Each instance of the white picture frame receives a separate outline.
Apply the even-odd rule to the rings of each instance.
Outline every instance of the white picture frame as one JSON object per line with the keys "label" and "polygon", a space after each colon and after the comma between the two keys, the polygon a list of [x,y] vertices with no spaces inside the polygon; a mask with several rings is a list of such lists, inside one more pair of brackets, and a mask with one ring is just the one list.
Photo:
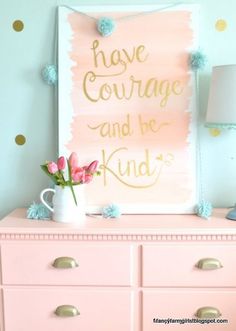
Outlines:
{"label": "white picture frame", "polygon": [[[59,121],[59,154],[69,156],[72,151],[77,151],[81,164],[99,159],[102,176],[94,179],[93,183],[87,185],[87,213],[101,213],[103,206],[113,203],[119,205],[123,213],[132,214],[174,214],[193,213],[198,199],[197,186],[197,167],[196,163],[197,125],[196,92],[195,75],[187,65],[189,54],[198,48],[198,5],[180,5],[104,6],[83,6],[73,7],[63,6],[59,7],[58,26],[58,62],[59,82],[58,87]],[[125,63],[129,69],[118,77],[125,82],[135,72],[136,76],[133,80],[133,86],[138,79],[146,80],[158,76],[163,76],[162,81],[169,79],[172,84],[176,80],[176,95],[170,95],[164,111],[160,106],[161,100],[156,97],[150,97],[146,104],[143,99],[136,95],[131,100],[101,100],[95,102],[85,97],[86,92],[83,88],[86,73],[96,71],[97,76],[104,74],[109,84],[109,75],[113,75],[111,85],[115,82],[113,69],[104,67],[104,60],[111,58],[112,51],[126,49],[129,59],[133,56],[139,57],[140,63]],[[110,37],[101,37],[96,28],[96,20],[102,16],[110,16],[117,22],[117,28]],[[137,173],[133,175],[133,179],[129,181],[116,173],[112,175],[113,169],[118,169],[123,162],[131,164],[133,160],[138,162],[133,168],[139,168],[141,174],[146,171],[146,178],[137,178]],[[104,163],[104,151],[113,146],[113,150],[117,150],[121,153],[114,162],[117,166],[108,172],[108,163]],[[178,136],[167,139],[169,132],[181,132],[180,118],[174,115],[179,111],[183,113],[183,122],[188,118],[188,133],[178,141]],[[169,168],[163,166],[158,178],[159,182],[148,188],[150,175],[160,162],[172,162]],[[91,99],[97,99],[98,86],[92,85],[88,78],[88,93]],[[119,134],[123,128],[133,132],[126,137]],[[174,78],[168,70],[168,65],[172,66],[177,74]],[[110,137],[109,125],[116,128],[115,136]],[[100,47],[95,55],[94,40],[98,40]],[[165,117],[161,118],[163,112],[169,113],[170,121],[165,122]],[[144,170],[146,161],[151,164],[150,169]],[[149,130],[154,130],[145,134],[145,125],[149,125]],[[177,94],[178,87],[184,91],[182,96]],[[158,122],[162,128],[162,133],[158,135]],[[153,115],[155,111],[161,116],[159,120]],[[161,141],[155,153],[155,142]],[[155,110],[152,105],[156,102],[160,102]],[[188,163],[181,167],[182,158]],[[171,150],[171,146],[176,143],[176,150]],[[119,117],[122,110],[124,110],[124,118]],[[173,160],[168,159],[167,155],[174,155]],[[113,151],[109,150],[107,160],[111,155]],[[150,28],[148,32],[148,22],[152,22]],[[163,29],[157,22],[163,22]],[[74,126],[74,118],[79,122]],[[137,30],[138,36],[131,32]],[[176,113],[173,112],[176,103]],[[148,160],[154,155],[154,160]],[[104,164],[107,168],[105,173]],[[95,64],[99,64],[97,69]]]}

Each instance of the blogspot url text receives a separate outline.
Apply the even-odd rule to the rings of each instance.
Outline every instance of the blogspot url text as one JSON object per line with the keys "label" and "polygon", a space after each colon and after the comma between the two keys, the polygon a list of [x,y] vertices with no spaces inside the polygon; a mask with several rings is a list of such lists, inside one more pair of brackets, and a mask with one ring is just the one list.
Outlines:
{"label": "blogspot url text", "polygon": [[153,318],[153,323],[162,324],[226,324],[228,323],[228,319],[208,319],[186,318],[175,318],[177,319],[169,318],[162,319],[160,318]]}

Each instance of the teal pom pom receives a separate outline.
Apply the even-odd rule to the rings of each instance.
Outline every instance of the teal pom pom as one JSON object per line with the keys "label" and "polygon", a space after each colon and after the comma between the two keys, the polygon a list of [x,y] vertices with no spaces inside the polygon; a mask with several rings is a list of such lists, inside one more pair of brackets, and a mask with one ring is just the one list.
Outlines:
{"label": "teal pom pom", "polygon": [[121,216],[121,212],[119,206],[118,206],[114,204],[110,204],[110,205],[104,207],[102,211],[102,214],[104,218],[119,218]]}
{"label": "teal pom pom", "polygon": [[202,200],[196,207],[196,214],[200,217],[207,219],[212,215],[212,206],[210,202],[206,201],[204,201]]}
{"label": "teal pom pom", "polygon": [[190,53],[189,62],[190,66],[192,70],[196,71],[201,70],[203,70],[206,65],[207,61],[207,59],[205,55],[201,52],[200,51],[196,51],[191,54]]}
{"label": "teal pom pom", "polygon": [[27,213],[27,218],[30,219],[35,219],[39,220],[50,219],[50,212],[44,205],[40,203],[41,204],[36,204],[34,201],[33,204],[28,208]]}
{"label": "teal pom pom", "polygon": [[101,17],[97,22],[97,29],[102,36],[105,37],[110,36],[114,31],[116,27],[116,25],[115,21],[111,18],[105,17]]}
{"label": "teal pom pom", "polygon": [[51,64],[50,65],[46,65],[42,70],[42,77],[45,82],[49,85],[55,85],[58,79],[57,67],[55,65]]}

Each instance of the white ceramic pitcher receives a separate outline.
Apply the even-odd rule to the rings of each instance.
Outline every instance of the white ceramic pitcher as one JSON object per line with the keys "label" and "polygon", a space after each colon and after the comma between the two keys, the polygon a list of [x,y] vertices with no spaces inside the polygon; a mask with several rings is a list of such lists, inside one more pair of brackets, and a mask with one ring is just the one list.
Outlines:
{"label": "white ceramic pitcher", "polygon": [[[80,185],[74,185],[73,188],[77,202],[77,206],[75,203],[74,197],[73,197],[71,189],[69,186],[63,188],[56,184],[55,189],[49,188],[43,190],[40,195],[41,202],[52,212],[52,219],[55,221],[65,223],[72,223],[83,224],[85,220],[85,205],[84,188],[84,184]],[[44,198],[44,195],[49,192],[54,193],[52,200],[53,207],[52,208]]]}

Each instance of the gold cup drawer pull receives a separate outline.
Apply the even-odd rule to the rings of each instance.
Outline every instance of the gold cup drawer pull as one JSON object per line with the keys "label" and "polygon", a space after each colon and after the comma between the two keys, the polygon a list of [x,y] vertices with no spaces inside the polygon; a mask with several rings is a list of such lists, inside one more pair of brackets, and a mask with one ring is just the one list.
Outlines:
{"label": "gold cup drawer pull", "polygon": [[221,315],[220,311],[217,308],[213,307],[202,307],[198,309],[195,315],[197,317],[201,319],[215,318],[219,318]]}
{"label": "gold cup drawer pull", "polygon": [[62,306],[58,306],[55,311],[55,314],[60,317],[74,317],[81,314],[79,313],[78,309],[75,306],[71,305],[60,305]]}
{"label": "gold cup drawer pull", "polygon": [[214,270],[219,269],[223,267],[221,263],[218,259],[214,258],[204,258],[200,260],[199,260],[196,266],[197,266],[197,268],[204,270]]}
{"label": "gold cup drawer pull", "polygon": [[63,269],[75,268],[78,267],[78,264],[74,258],[70,257],[59,257],[55,259],[52,265],[53,265],[54,268]]}

